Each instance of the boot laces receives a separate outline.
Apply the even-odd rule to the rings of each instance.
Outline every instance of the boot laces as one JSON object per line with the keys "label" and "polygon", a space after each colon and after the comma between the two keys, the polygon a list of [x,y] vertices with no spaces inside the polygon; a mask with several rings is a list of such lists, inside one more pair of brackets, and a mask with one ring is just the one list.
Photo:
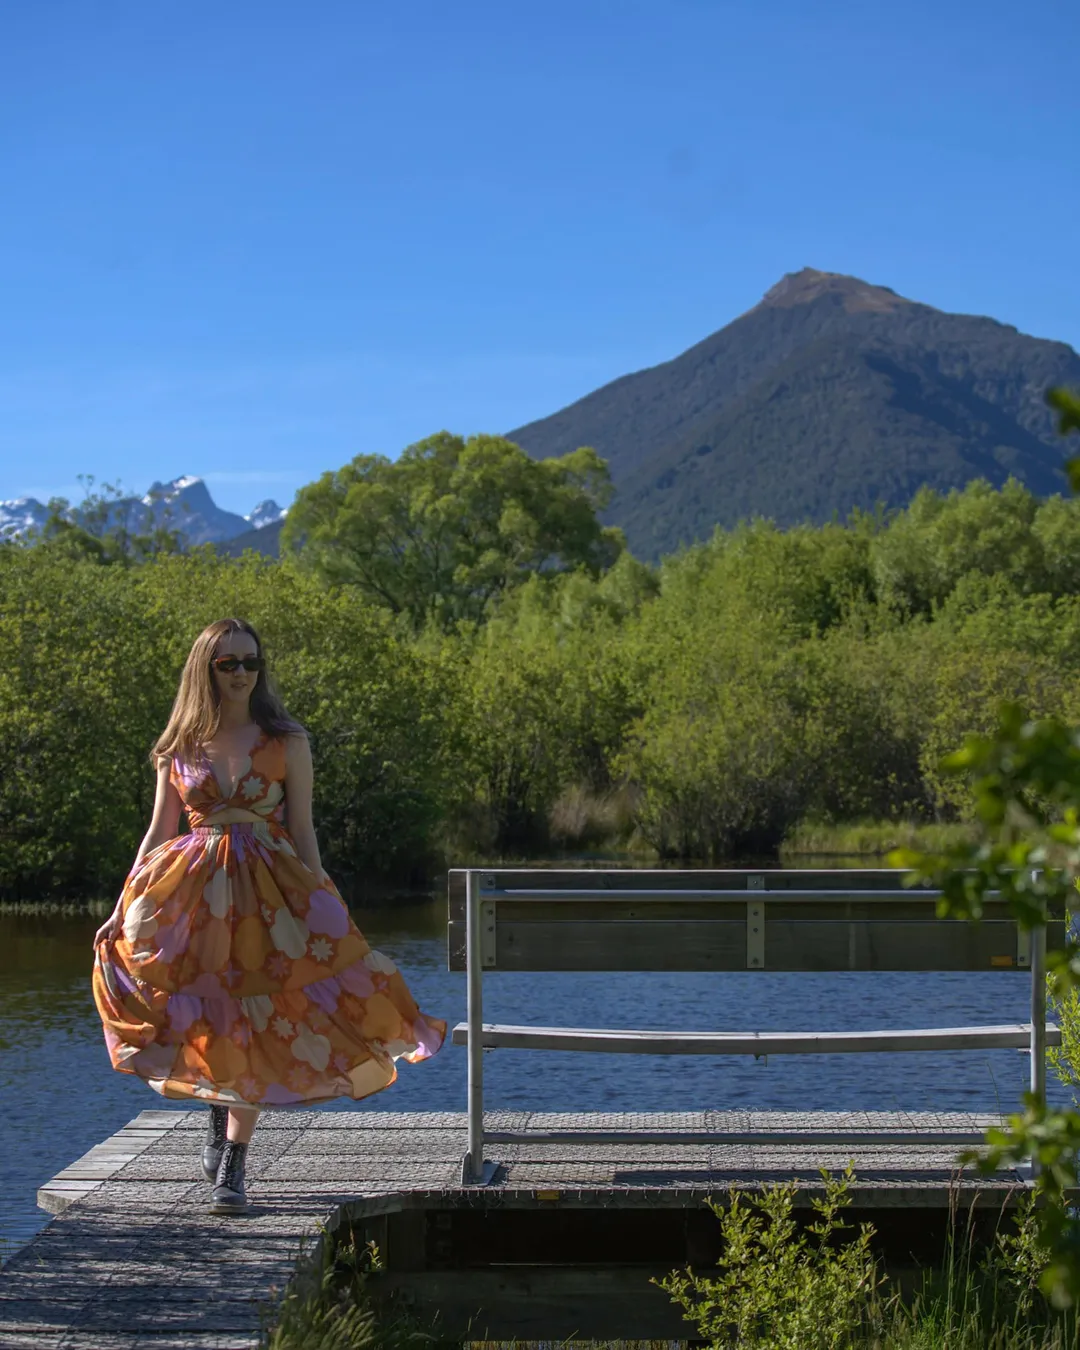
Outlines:
{"label": "boot laces", "polygon": [[236,1192],[240,1192],[243,1188],[246,1145],[227,1141],[224,1148],[218,1184]]}
{"label": "boot laces", "polygon": [[212,1105],[210,1109],[210,1118],[208,1123],[206,1143],[211,1147],[221,1148],[226,1141],[226,1136],[228,1120],[228,1109],[223,1106]]}

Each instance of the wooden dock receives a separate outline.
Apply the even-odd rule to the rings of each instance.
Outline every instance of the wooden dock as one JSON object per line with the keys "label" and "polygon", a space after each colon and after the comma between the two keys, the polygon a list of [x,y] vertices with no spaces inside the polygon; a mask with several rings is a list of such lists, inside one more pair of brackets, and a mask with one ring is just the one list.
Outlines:
{"label": "wooden dock", "polygon": [[988,1223],[1029,1184],[1018,1173],[1002,1171],[990,1182],[956,1170],[954,1148],[918,1142],[920,1133],[984,1129],[1001,1118],[963,1113],[796,1113],[729,1111],[603,1115],[489,1111],[488,1128],[768,1133],[811,1130],[910,1131],[910,1142],[854,1145],[754,1144],[492,1144],[488,1154],[503,1165],[492,1186],[461,1187],[461,1159],[467,1144],[465,1113],[273,1112],[261,1121],[248,1159],[250,1213],[242,1218],[211,1218],[198,1160],[206,1111],[147,1111],[41,1188],[38,1203],[58,1216],[0,1272],[0,1347],[27,1350],[242,1350],[259,1345],[260,1321],[293,1272],[302,1243],[314,1244],[322,1224],[345,1223],[379,1242],[388,1269],[377,1280],[425,1316],[439,1310],[444,1335],[484,1339],[630,1336],[679,1338],[688,1328],[649,1278],[692,1259],[698,1267],[715,1259],[716,1221],[703,1204],[707,1197],[796,1177],[803,1181],[802,1204],[820,1183],[819,1168],[839,1171],[854,1160],[853,1217],[870,1217],[896,1260],[942,1229],[951,1203],[976,1206]]}

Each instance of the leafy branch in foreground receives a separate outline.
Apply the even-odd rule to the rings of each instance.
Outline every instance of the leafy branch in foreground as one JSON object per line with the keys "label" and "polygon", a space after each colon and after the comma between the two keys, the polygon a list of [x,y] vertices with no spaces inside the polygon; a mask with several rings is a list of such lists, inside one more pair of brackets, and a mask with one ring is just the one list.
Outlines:
{"label": "leafy branch in foreground", "polygon": [[[1074,430],[1080,431],[1080,396],[1063,389],[1052,389],[1048,395],[1048,402],[1059,414],[1059,429],[1062,435]],[[1080,457],[1073,457],[1066,461],[1065,468],[1073,492],[1080,492]]]}
{"label": "leafy branch in foreground", "polygon": [[[967,778],[972,790],[979,837],[935,855],[900,850],[890,855],[890,863],[914,869],[913,881],[926,880],[941,887],[940,915],[979,920],[987,894],[997,892],[1026,931],[1044,927],[1052,913],[1068,914],[1074,909],[1080,873],[1080,730],[1054,718],[1032,719],[1015,702],[1002,705],[996,728],[988,735],[968,735],[962,748],[944,761],[944,773]],[[1058,1306],[1073,1306],[1080,1298],[1080,1218],[1075,1210],[1080,1144],[1080,1112],[1048,1108],[1035,1094],[1025,1094],[1025,1110],[1009,1117],[1006,1129],[989,1131],[985,1156],[968,1159],[989,1173],[1007,1162],[1036,1161],[1040,1239],[1050,1254],[1040,1284]],[[1062,948],[1048,954],[1049,985],[1057,1000],[1068,1000],[1080,986],[1080,945],[1070,936]],[[1080,398],[1057,389],[1047,399],[1059,413],[1062,433],[1080,429]],[[1065,465],[1073,491],[1080,490],[1080,457],[1073,457]]]}

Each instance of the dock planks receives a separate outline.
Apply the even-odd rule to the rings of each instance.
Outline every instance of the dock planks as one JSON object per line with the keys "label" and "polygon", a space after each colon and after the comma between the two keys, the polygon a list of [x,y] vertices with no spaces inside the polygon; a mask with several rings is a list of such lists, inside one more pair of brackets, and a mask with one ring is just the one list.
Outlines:
{"label": "dock planks", "polygon": [[[538,1129],[768,1132],[826,1130],[911,1131],[911,1143],[841,1146],[696,1144],[679,1146],[648,1144],[491,1144],[488,1155],[506,1165],[493,1187],[461,1188],[459,1167],[466,1144],[465,1113],[267,1112],[249,1152],[249,1215],[218,1219],[205,1213],[209,1188],[197,1165],[206,1111],[185,1112],[146,1111],[41,1188],[38,1203],[58,1216],[0,1271],[0,1347],[24,1350],[241,1350],[258,1345],[261,1312],[289,1281],[301,1248],[340,1214],[360,1223],[407,1210],[598,1208],[694,1207],[734,1185],[746,1188],[799,1176],[809,1193],[820,1184],[818,1169],[840,1170],[853,1159],[857,1174],[853,1203],[874,1210],[944,1209],[953,1183],[968,1200],[980,1191],[1003,1195],[1027,1183],[1015,1172],[1000,1172],[990,1184],[967,1172],[957,1181],[953,1148],[918,1144],[919,1132],[984,1129],[1001,1118],[963,1113],[795,1113],[738,1111],[596,1114],[491,1111],[485,1119],[488,1130]],[[388,1274],[399,1287],[466,1287],[438,1270],[396,1271],[392,1241]],[[497,1273],[477,1272],[475,1287],[500,1278]]]}

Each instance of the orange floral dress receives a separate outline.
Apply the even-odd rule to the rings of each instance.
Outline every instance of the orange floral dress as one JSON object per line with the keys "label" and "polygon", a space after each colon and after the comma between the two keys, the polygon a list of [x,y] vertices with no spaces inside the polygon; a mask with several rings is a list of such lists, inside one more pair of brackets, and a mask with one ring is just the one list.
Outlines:
{"label": "orange floral dress", "polygon": [[[225,797],[206,756],[189,765],[174,757],[170,775],[187,812],[191,829],[148,854],[129,877],[122,894],[123,931],[112,941],[98,945],[92,987],[113,1068],[142,1078],[163,1097],[266,1106],[307,1104],[343,1096],[360,1099],[389,1086],[396,1077],[395,1060],[419,1061],[436,1053],[445,1037],[446,1022],[423,1016],[391,959],[369,947],[332,884],[315,876],[299,857],[285,827],[285,744],[262,734],[229,797]],[[214,812],[239,807],[263,817],[257,822],[213,825]]]}

